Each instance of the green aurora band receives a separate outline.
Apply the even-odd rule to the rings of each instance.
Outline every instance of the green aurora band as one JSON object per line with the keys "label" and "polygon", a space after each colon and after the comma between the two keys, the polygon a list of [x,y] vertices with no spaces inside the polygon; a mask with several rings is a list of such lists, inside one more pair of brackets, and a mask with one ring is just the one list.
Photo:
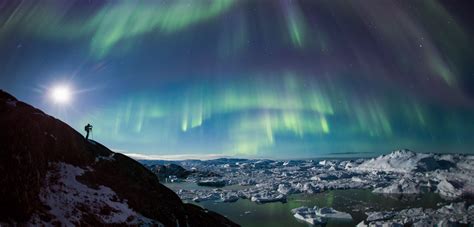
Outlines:
{"label": "green aurora band", "polygon": [[[97,122],[101,126],[96,132],[100,138],[109,141],[125,141],[133,139],[136,147],[146,144],[143,149],[157,143],[166,143],[169,149],[178,150],[179,154],[191,148],[181,145],[185,139],[188,144],[206,142],[205,149],[198,152],[218,153],[224,150],[226,155],[263,156],[271,155],[276,148],[291,149],[297,152],[308,152],[305,156],[311,155],[313,150],[320,149],[323,155],[334,147],[344,151],[352,151],[360,149],[362,153],[371,147],[376,150],[387,146],[394,149],[400,146],[416,147],[429,141],[434,146],[429,149],[435,149],[442,144],[456,145],[457,141],[468,139],[470,129],[463,126],[474,123],[469,117],[461,112],[448,115],[438,114],[437,106],[424,104],[400,94],[389,97],[361,97],[355,96],[338,86],[332,85],[327,81],[302,81],[292,74],[286,74],[281,81],[266,84],[264,80],[253,80],[222,84],[196,84],[179,90],[183,95],[156,93],[143,93],[118,102],[109,110],[101,110],[86,117],[80,123]],[[154,145],[150,152],[158,150],[165,153]],[[168,96],[177,98],[169,100]]]}
{"label": "green aurora band", "polygon": [[[8,43],[13,39],[22,39],[67,46],[85,62],[75,80],[104,82],[111,91],[102,91],[106,101],[84,104],[79,111],[65,116],[46,108],[79,130],[87,123],[93,123],[95,139],[128,153],[157,154],[215,154],[257,157],[313,157],[323,155],[361,155],[384,152],[404,147],[427,152],[471,152],[474,144],[474,97],[466,88],[467,82],[472,81],[472,33],[438,1],[310,1],[206,0],[122,1],[98,1],[91,5],[73,1],[14,1],[0,5],[0,44]],[[1,73],[13,73],[20,79],[22,64],[13,59]],[[32,68],[26,73],[39,77],[51,71]],[[31,62],[39,62],[44,55],[40,54]]]}

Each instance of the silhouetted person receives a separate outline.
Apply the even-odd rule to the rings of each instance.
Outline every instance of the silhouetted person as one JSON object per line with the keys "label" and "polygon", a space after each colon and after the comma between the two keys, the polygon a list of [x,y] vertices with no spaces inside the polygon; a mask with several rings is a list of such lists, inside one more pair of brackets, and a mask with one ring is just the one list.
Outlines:
{"label": "silhouetted person", "polygon": [[89,134],[92,130],[93,126],[88,123],[85,127],[84,129],[86,132],[86,141],[88,139],[89,135]]}

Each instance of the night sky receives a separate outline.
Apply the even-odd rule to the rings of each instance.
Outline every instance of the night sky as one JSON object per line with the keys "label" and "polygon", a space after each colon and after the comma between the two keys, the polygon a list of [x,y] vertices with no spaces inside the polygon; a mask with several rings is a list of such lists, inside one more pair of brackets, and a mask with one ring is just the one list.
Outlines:
{"label": "night sky", "polygon": [[[201,0],[125,1],[69,0],[27,1],[0,0],[0,88],[62,120],[82,133],[85,124],[92,123],[94,139],[117,151],[152,156],[207,158],[225,156],[278,158],[304,158],[326,156],[372,156],[400,148],[407,148],[421,152],[451,152],[474,153],[474,22],[472,1],[400,0],[395,1],[381,0],[348,1],[344,0]],[[70,102],[58,103],[51,100],[51,90],[56,86],[68,86],[73,92]]]}

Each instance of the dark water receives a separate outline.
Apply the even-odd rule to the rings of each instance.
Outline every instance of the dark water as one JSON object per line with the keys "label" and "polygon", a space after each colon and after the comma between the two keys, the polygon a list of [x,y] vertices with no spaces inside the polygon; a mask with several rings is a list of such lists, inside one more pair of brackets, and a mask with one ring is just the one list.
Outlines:
{"label": "dark water", "polygon": [[[327,226],[354,226],[358,223],[366,218],[365,212],[370,211],[393,210],[398,210],[417,207],[430,208],[437,208],[441,204],[447,203],[435,193],[428,193],[418,196],[407,196],[395,197],[372,193],[371,190],[361,189],[352,189],[350,190],[341,190],[329,191],[312,195],[298,194],[289,196],[287,203],[279,203],[257,204],[248,200],[240,199],[234,203],[225,203],[209,201],[199,203],[195,203],[200,206],[219,213],[227,217],[237,223],[243,226],[253,227],[272,226],[278,227],[299,226],[308,226],[308,224],[299,221],[290,213],[291,209],[303,206],[311,207],[315,206],[324,207],[331,207],[337,210],[349,213],[353,216],[353,221],[329,221]],[[179,188],[179,184],[174,184],[172,188]],[[188,187],[197,188],[190,185],[185,185]],[[251,212],[246,214],[247,210]]]}

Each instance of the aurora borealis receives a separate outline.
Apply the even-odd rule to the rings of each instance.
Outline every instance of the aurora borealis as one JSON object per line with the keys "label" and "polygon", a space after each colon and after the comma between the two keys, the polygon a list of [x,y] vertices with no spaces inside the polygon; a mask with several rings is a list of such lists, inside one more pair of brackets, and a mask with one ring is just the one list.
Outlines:
{"label": "aurora borealis", "polygon": [[[407,1],[372,0],[362,1],[262,0],[88,1],[0,1],[0,88],[5,90],[63,120],[81,132],[84,125],[89,122],[94,126],[94,139],[123,152],[147,155],[212,154],[250,157],[297,158],[346,155],[363,156],[384,153],[401,147],[423,152],[473,152],[474,138],[474,59],[472,3],[468,1],[437,1],[433,0]],[[77,91],[70,106],[56,106],[45,98],[48,87],[57,82],[66,82]]]}

